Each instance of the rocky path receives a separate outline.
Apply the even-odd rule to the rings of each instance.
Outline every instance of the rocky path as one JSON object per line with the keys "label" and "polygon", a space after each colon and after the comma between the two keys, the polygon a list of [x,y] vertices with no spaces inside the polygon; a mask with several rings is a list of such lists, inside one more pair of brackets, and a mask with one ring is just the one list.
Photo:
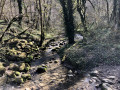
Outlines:
{"label": "rocky path", "polygon": [[[3,85],[1,84],[0,90],[120,90],[120,66],[100,66],[92,69],[91,71],[87,71],[83,73],[81,71],[77,70],[70,70],[70,69],[65,67],[65,66],[61,64],[61,62],[60,58],[58,54],[54,52],[55,50],[60,48],[60,45],[64,45],[66,43],[62,41],[62,42],[62,44],[60,41],[58,45],[58,42],[53,43],[48,47],[47,48],[45,52],[44,51],[43,56],[42,58],[35,61],[31,63],[31,68],[30,72],[32,76],[31,80],[26,81],[25,83],[19,86],[15,85],[3,84]],[[47,66],[47,71],[41,74],[36,73],[36,71],[39,65]],[[0,83],[2,83],[6,81],[7,80],[4,76],[0,78]]]}

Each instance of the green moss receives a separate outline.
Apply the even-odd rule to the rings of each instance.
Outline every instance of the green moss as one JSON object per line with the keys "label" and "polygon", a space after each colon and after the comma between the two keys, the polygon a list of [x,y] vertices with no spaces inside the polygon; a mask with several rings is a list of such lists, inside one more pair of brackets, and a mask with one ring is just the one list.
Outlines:
{"label": "green moss", "polygon": [[11,70],[15,70],[15,71],[19,70],[19,66],[17,64],[11,63],[9,66],[10,71]]}
{"label": "green moss", "polygon": [[15,83],[20,84],[24,83],[24,82],[23,78],[19,77],[16,77],[14,81]]}
{"label": "green moss", "polygon": [[31,61],[32,59],[33,61],[33,56],[32,55],[28,55],[26,59],[25,60],[26,63],[30,63]]}
{"label": "green moss", "polygon": [[5,72],[5,66],[4,68],[3,63],[0,63],[0,76],[2,76]]}
{"label": "green moss", "polygon": [[20,76],[20,72],[16,71],[15,74],[16,76]]}
{"label": "green moss", "polygon": [[22,74],[22,78],[26,80],[27,80],[31,79],[31,75],[29,74]]}
{"label": "green moss", "polygon": [[27,62],[25,65],[25,71],[29,71],[30,70],[30,66]]}
{"label": "green moss", "polygon": [[25,63],[21,63],[19,70],[22,71],[26,70],[25,69]]}

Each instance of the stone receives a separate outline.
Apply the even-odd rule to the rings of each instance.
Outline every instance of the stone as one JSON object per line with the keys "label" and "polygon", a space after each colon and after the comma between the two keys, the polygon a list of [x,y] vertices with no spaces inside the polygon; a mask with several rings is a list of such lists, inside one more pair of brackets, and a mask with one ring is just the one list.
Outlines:
{"label": "stone", "polygon": [[24,83],[24,82],[23,78],[19,77],[16,77],[14,81],[15,83],[20,84]]}
{"label": "stone", "polygon": [[13,63],[10,64],[8,69],[11,70],[18,70],[19,68],[19,66],[17,64]]}
{"label": "stone", "polygon": [[45,67],[47,68],[47,65],[43,64],[40,66]]}
{"label": "stone", "polygon": [[73,73],[71,69],[70,71],[69,69],[68,74],[72,74]]}
{"label": "stone", "polygon": [[5,68],[3,65],[4,64],[0,62],[0,76],[2,76],[5,72],[6,69]]}
{"label": "stone", "polygon": [[96,83],[96,80],[94,79],[90,79],[89,81],[90,85],[92,83]]}
{"label": "stone", "polygon": [[16,71],[15,74],[16,76],[20,76],[22,74],[20,72]]}
{"label": "stone", "polygon": [[60,74],[56,73],[53,73],[54,76],[58,76]]}
{"label": "stone", "polygon": [[26,80],[30,80],[31,79],[31,75],[29,74],[22,74],[22,78]]}
{"label": "stone", "polygon": [[102,79],[102,82],[112,84],[114,84],[114,82],[109,79]]}
{"label": "stone", "polygon": [[40,84],[38,85],[42,87],[46,85],[44,83],[40,83]]}
{"label": "stone", "polygon": [[100,78],[94,77],[91,78],[97,81],[96,82],[96,83],[100,83],[102,82],[98,79]]}
{"label": "stone", "polygon": [[116,78],[115,76],[109,76],[106,78],[113,80],[117,79]]}
{"label": "stone", "polygon": [[26,58],[26,53],[25,52],[21,52],[19,55],[20,58]]}
{"label": "stone", "polygon": [[30,65],[27,63],[25,63],[25,71],[29,71],[30,69]]}
{"label": "stone", "polygon": [[25,90],[32,90],[29,88],[25,88]]}
{"label": "stone", "polygon": [[12,77],[13,71],[6,71],[6,75],[9,77]]}
{"label": "stone", "polygon": [[102,86],[102,90],[115,90],[110,87],[109,86],[107,83],[103,83]]}
{"label": "stone", "polygon": [[22,71],[26,70],[25,69],[25,63],[21,63],[19,70]]}
{"label": "stone", "polygon": [[95,70],[96,71],[93,71],[89,74],[92,76],[98,76],[99,75],[99,71]]}

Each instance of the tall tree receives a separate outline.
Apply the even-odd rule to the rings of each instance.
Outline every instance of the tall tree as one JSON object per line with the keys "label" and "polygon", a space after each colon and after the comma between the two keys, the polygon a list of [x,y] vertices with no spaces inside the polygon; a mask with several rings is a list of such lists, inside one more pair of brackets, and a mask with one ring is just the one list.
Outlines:
{"label": "tall tree", "polygon": [[113,10],[111,20],[113,20],[115,25],[116,26],[118,26],[115,28],[120,29],[120,0],[114,0],[113,3]]}
{"label": "tall tree", "polygon": [[40,20],[41,32],[41,40],[39,46],[42,46],[43,43],[45,38],[43,27],[43,23],[42,12],[42,7],[41,0],[39,0],[39,12]]}
{"label": "tall tree", "polygon": [[72,0],[60,0],[60,3],[62,7],[64,19],[64,23],[67,37],[68,37],[69,44],[73,44],[75,42],[74,39],[74,27],[75,29],[74,23],[73,10],[73,4]]}
{"label": "tall tree", "polygon": [[19,12],[19,22],[18,22],[21,27],[22,17],[22,0],[17,0]]}
{"label": "tall tree", "polygon": [[82,22],[85,33],[87,31],[86,20],[86,5],[85,7],[86,3],[86,0],[77,0],[77,10],[81,18],[81,22]]}

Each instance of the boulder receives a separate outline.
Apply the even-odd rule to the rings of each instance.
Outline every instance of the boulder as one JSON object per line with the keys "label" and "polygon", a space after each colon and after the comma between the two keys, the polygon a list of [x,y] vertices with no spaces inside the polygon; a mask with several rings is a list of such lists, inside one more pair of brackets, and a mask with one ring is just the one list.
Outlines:
{"label": "boulder", "polygon": [[99,75],[99,71],[96,70],[89,73],[91,74],[89,75],[94,76],[98,76]]}
{"label": "boulder", "polygon": [[108,85],[110,84],[105,83],[102,84],[102,89],[100,90],[115,90]]}
{"label": "boulder", "polygon": [[0,62],[0,76],[2,76],[5,72],[5,66],[4,68],[3,63]]}
{"label": "boulder", "polygon": [[19,71],[24,71],[25,69],[25,63],[21,63],[19,69]]}
{"label": "boulder", "polygon": [[25,80],[30,80],[31,79],[31,75],[29,74],[22,74],[22,78]]}
{"label": "boulder", "polygon": [[19,70],[19,66],[17,64],[13,63],[10,64],[8,69],[11,70],[15,70],[13,71]]}
{"label": "boulder", "polygon": [[26,72],[30,70],[30,65],[27,63],[21,63],[20,66],[19,71],[24,72]]}
{"label": "boulder", "polygon": [[30,66],[27,62],[25,65],[25,71],[29,71],[30,70]]}
{"label": "boulder", "polygon": [[15,83],[20,84],[24,83],[24,82],[23,78],[19,77],[16,77],[14,80]]}

